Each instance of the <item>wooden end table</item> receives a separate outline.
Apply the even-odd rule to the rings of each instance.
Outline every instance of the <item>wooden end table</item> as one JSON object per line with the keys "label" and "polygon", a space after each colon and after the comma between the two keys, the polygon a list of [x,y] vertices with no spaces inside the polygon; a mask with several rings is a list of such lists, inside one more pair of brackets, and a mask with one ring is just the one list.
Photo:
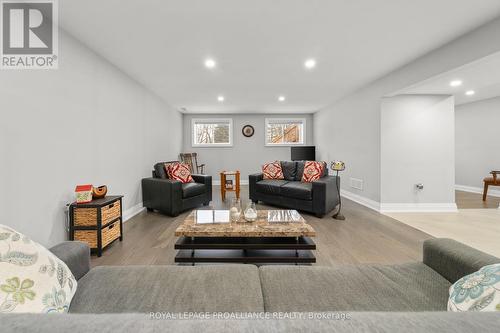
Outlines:
{"label": "wooden end table", "polygon": [[[226,197],[226,192],[235,192],[238,199],[240,198],[240,171],[236,170],[238,171],[223,171],[220,173],[221,187],[221,195],[222,201],[225,201]],[[227,176],[234,176],[234,182],[232,186],[233,187],[227,188],[226,185]]]}

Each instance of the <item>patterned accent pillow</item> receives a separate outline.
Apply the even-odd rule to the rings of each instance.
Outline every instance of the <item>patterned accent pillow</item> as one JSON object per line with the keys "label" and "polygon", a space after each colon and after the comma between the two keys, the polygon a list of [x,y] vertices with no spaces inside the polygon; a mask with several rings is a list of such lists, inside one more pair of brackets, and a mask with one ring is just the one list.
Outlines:
{"label": "patterned accent pillow", "polygon": [[495,264],[482,267],[479,271],[463,277],[452,285],[449,290],[448,311],[500,311],[500,264]]}
{"label": "patterned accent pillow", "polygon": [[68,312],[69,306],[77,288],[77,282],[67,265],[47,249],[20,233],[6,226],[0,224],[0,313],[59,313]]}
{"label": "patterned accent pillow", "polygon": [[168,166],[168,169],[169,179],[181,181],[183,183],[187,183],[194,182],[193,178],[192,178],[189,166],[187,164],[179,163],[175,163],[177,164],[172,164]]}
{"label": "patterned accent pillow", "polygon": [[165,163],[164,166],[166,174],[168,179],[172,179],[169,169],[169,166],[173,166],[174,165],[179,164],[179,162],[171,162],[169,163]]}
{"label": "patterned accent pillow", "polygon": [[302,177],[302,182],[312,182],[317,180],[320,179],[323,174],[324,170],[324,165],[322,162],[310,161],[306,161],[304,167],[304,171]]}
{"label": "patterned accent pillow", "polygon": [[263,179],[270,179],[283,180],[284,178],[283,170],[279,161],[274,161],[276,162],[267,163],[262,166]]}

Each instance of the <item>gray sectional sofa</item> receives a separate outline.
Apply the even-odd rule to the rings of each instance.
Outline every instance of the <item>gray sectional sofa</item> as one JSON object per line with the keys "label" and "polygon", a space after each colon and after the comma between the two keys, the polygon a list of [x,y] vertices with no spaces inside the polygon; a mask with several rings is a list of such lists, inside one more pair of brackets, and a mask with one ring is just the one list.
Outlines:
{"label": "gray sectional sofa", "polygon": [[[162,330],[220,332],[240,330],[249,331],[276,331],[381,332],[396,332],[403,329],[407,332],[436,331],[445,332],[465,332],[469,331],[494,332],[500,327],[500,313],[446,313],[448,288],[459,278],[489,264],[500,263],[499,259],[449,239],[431,239],[424,242],[423,261],[397,265],[341,265],[337,267],[295,266],[216,265],[208,266],[103,266],[90,269],[88,246],[77,242],[67,242],[50,249],[59,257],[66,262],[78,280],[78,288],[67,315],[0,315],[0,332],[27,332],[33,329],[40,332],[111,332],[120,331],[153,332]],[[201,319],[150,319],[150,312],[174,313],[191,312],[245,312],[268,313],[285,312],[310,313],[304,317],[280,320],[259,318],[239,320]],[[343,312],[349,316],[340,320],[334,316],[322,320],[320,312]]]}

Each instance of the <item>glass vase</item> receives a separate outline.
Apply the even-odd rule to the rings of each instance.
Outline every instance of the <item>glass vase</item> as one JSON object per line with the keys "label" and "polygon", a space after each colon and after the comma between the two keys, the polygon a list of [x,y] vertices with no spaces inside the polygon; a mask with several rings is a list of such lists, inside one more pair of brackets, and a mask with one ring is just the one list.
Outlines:
{"label": "glass vase", "polygon": [[254,202],[250,201],[247,205],[245,210],[244,213],[244,217],[247,222],[253,222],[257,220],[257,211],[256,206]]}
{"label": "glass vase", "polygon": [[240,199],[236,198],[232,198],[231,200],[230,209],[230,218],[232,222],[236,222],[239,221],[241,214],[242,210],[241,203]]}

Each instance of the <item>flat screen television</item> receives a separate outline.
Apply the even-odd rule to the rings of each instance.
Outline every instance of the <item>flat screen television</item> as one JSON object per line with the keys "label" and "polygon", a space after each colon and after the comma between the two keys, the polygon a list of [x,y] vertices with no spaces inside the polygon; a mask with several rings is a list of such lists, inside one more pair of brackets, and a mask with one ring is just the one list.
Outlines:
{"label": "flat screen television", "polygon": [[291,160],[294,161],[306,160],[311,161],[315,161],[315,146],[299,146],[295,147],[291,147]]}

